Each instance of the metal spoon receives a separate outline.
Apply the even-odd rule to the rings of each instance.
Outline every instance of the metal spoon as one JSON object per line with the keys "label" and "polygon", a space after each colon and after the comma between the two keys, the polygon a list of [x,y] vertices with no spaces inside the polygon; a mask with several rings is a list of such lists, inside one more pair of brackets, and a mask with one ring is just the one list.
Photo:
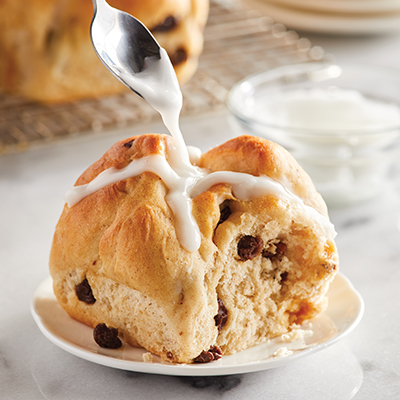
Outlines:
{"label": "metal spoon", "polygon": [[142,97],[140,93],[123,79],[123,76],[139,73],[145,69],[145,58],[150,57],[154,57],[161,58],[160,51],[160,47],[151,33],[140,21],[127,13],[111,7],[105,0],[93,0],[94,13],[90,29],[91,40],[96,53],[102,62],[111,72],[116,77],[129,88]]}

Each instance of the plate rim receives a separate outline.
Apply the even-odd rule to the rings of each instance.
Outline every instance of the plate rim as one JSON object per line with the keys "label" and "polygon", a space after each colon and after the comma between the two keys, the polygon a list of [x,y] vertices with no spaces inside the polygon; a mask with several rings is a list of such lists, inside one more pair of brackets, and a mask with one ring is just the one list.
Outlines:
{"label": "plate rim", "polygon": [[[319,12],[313,13],[306,9],[296,9],[289,7],[285,7],[275,2],[256,1],[258,9],[269,16],[276,22],[282,23],[291,29],[309,31],[307,32],[327,33],[343,35],[360,35],[383,34],[397,32],[400,30],[400,10],[395,13],[389,11],[383,16],[376,17],[374,12],[371,15],[359,18],[348,14],[337,15],[329,14],[329,12]],[[251,0],[253,6],[255,0]],[[319,18],[314,18],[316,14]]]}
{"label": "plate rim", "polygon": [[322,13],[330,13],[328,12],[342,13],[346,16],[355,17],[355,14],[362,12],[365,15],[370,14],[381,13],[400,12],[400,1],[396,0],[382,0],[376,1],[372,0],[368,1],[350,0],[336,1],[338,0],[304,0],[300,6],[296,0],[272,0],[273,3],[278,4],[282,7],[296,7],[302,10],[306,10],[307,12]]}
{"label": "plate rim", "polygon": [[[354,330],[362,319],[365,308],[364,300],[352,283],[346,276],[339,272],[334,279],[342,280],[341,285],[347,285],[347,290],[350,290],[357,301],[357,305],[358,311],[355,318],[343,329],[339,331],[331,338],[323,342],[308,347],[295,352],[290,356],[274,359],[266,358],[236,365],[221,365],[218,360],[210,364],[175,364],[163,362],[159,363],[125,360],[103,354],[95,353],[85,349],[58,336],[46,328],[42,317],[35,308],[35,302],[39,299],[39,295],[45,289],[51,286],[52,280],[50,276],[45,279],[39,284],[34,293],[30,305],[30,310],[33,317],[41,332],[48,340],[61,349],[73,355],[85,360],[101,365],[117,369],[138,372],[174,376],[215,376],[241,374],[265,370],[279,367],[307,356],[311,353],[313,354],[330,346],[342,339]],[[224,357],[234,357],[241,352]],[[54,295],[50,298],[57,301]],[[255,347],[264,345],[260,344]],[[61,307],[61,311],[65,312]]]}

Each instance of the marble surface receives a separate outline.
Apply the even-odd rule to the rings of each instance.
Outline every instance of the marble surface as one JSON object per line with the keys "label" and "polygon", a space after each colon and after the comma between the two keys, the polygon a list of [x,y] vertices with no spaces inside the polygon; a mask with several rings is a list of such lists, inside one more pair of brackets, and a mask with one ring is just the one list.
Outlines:
{"label": "marble surface", "polygon": [[[360,292],[365,302],[365,315],[359,326],[346,338],[329,348],[286,366],[262,372],[218,377],[174,377],[128,372],[101,366],[80,359],[57,348],[42,335],[30,315],[29,306],[33,293],[42,280],[48,276],[48,256],[54,228],[63,207],[63,196],[81,172],[104,152],[116,140],[138,133],[165,131],[159,123],[84,139],[75,139],[61,145],[51,146],[21,154],[0,157],[0,399],[100,399],[104,398],[133,399],[268,399],[400,399],[400,232],[400,185],[396,184],[379,198],[367,203],[340,209],[330,208],[330,214],[338,232],[337,242],[340,254],[340,268]],[[361,61],[400,68],[400,36],[363,37],[353,38],[320,36],[304,33],[316,44],[335,54],[339,60]],[[225,113],[182,121],[182,129],[188,144],[197,146],[204,150],[227,139],[233,134]]]}

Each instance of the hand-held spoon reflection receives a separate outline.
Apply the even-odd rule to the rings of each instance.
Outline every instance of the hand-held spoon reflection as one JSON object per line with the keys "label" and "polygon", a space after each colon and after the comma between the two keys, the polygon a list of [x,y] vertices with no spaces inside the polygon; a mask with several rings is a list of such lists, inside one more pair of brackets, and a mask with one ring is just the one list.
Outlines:
{"label": "hand-held spoon reflection", "polygon": [[176,149],[175,164],[178,168],[192,169],[185,144],[179,128],[179,117],[182,106],[182,95],[175,72],[167,53],[157,42],[151,33],[139,20],[128,14],[112,7],[104,0],[93,0],[94,14],[90,30],[93,46],[99,58],[111,73],[130,89],[143,98],[161,115],[165,125],[173,137]]}
{"label": "hand-held spoon reflection", "polygon": [[129,88],[142,97],[142,94],[126,80],[126,76],[130,76],[146,70],[146,58],[152,57],[160,60],[160,47],[151,33],[140,21],[123,11],[113,8],[104,0],[93,0],[94,13],[90,29],[90,33],[93,46],[98,56],[102,62],[110,71],[110,72]]}

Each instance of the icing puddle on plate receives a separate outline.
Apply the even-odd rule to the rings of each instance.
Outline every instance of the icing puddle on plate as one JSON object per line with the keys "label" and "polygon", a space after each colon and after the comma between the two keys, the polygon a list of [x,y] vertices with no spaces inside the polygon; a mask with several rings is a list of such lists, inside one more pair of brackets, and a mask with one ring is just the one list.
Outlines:
{"label": "icing puddle on plate", "polygon": [[114,368],[139,372],[169,375],[190,376],[224,375],[259,371],[285,365],[307,355],[326,348],[342,338],[356,327],[362,317],[364,309],[364,302],[349,280],[342,274],[338,274],[332,284],[328,293],[329,303],[326,311],[314,319],[303,324],[299,329],[233,355],[224,356],[221,360],[206,364],[173,364],[161,361],[159,357],[149,354],[145,349],[133,347],[124,343],[120,349],[113,350],[100,348],[93,340],[93,330],[89,327],[70,318],[57,302],[52,289],[52,281],[50,277],[41,283],[34,294],[31,306],[31,312],[42,333],[53,343],[62,349],[76,356],[89,361]]}

